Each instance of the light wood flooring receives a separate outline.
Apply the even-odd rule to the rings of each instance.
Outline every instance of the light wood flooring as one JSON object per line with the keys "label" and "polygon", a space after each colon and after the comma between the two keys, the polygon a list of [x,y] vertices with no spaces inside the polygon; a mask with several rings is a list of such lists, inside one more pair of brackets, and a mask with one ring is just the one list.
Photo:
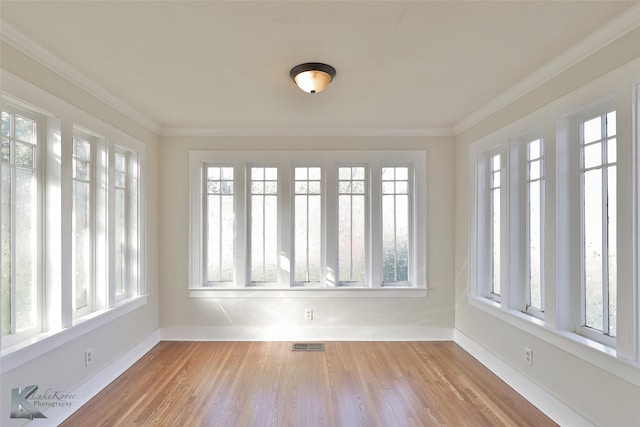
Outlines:
{"label": "light wood flooring", "polygon": [[161,342],[129,369],[68,419],[62,426],[240,426],[296,426],[305,427],[338,426],[350,427],[363,426],[551,426],[553,422],[453,342],[325,342],[325,352],[293,352],[289,342]]}

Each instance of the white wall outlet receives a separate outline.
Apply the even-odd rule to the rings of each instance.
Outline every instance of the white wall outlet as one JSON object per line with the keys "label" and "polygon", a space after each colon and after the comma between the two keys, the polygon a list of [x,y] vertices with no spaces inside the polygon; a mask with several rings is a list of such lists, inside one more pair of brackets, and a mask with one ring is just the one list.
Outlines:
{"label": "white wall outlet", "polygon": [[313,320],[313,309],[309,308],[305,309],[305,320]]}
{"label": "white wall outlet", "polygon": [[533,350],[529,348],[525,348],[524,357],[524,361],[527,365],[532,366],[533,364]]}
{"label": "white wall outlet", "polygon": [[86,349],[85,352],[85,366],[90,366],[93,362],[93,350],[91,349]]}

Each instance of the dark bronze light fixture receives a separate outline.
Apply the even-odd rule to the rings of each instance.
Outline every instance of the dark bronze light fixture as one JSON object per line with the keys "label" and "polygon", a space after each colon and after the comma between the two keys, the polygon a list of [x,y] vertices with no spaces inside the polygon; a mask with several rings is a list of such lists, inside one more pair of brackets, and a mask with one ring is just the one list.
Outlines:
{"label": "dark bronze light fixture", "polygon": [[333,79],[336,75],[336,70],[332,66],[321,63],[305,63],[293,67],[290,71],[290,76],[301,90],[313,94],[323,91]]}

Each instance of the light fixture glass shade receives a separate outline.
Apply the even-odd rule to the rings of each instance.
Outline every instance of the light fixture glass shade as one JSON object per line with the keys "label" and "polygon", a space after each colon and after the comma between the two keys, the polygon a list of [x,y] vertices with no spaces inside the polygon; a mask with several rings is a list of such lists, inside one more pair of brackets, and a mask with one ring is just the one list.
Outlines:
{"label": "light fixture glass shade", "polygon": [[320,63],[307,63],[296,66],[290,70],[290,75],[300,89],[308,93],[318,93],[324,90],[336,75],[336,72],[334,68],[328,65]]}

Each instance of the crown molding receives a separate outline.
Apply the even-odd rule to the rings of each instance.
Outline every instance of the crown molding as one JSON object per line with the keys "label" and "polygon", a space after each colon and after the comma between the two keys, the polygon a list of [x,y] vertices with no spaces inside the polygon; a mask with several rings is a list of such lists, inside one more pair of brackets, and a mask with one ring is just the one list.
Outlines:
{"label": "crown molding", "polygon": [[589,35],[527,77],[498,96],[481,108],[453,126],[454,135],[459,135],[510,104],[588,57],[636,28],[640,25],[640,4],[636,4]]}
{"label": "crown molding", "polygon": [[106,89],[76,69],[66,62],[43,47],[4,21],[0,21],[0,39],[49,69],[117,111],[126,116],[155,134],[160,134],[161,126],[155,121]]}
{"label": "crown molding", "polygon": [[207,137],[230,136],[268,136],[333,137],[447,137],[454,136],[453,129],[448,127],[428,128],[197,128],[163,127],[158,135],[166,137]]}

